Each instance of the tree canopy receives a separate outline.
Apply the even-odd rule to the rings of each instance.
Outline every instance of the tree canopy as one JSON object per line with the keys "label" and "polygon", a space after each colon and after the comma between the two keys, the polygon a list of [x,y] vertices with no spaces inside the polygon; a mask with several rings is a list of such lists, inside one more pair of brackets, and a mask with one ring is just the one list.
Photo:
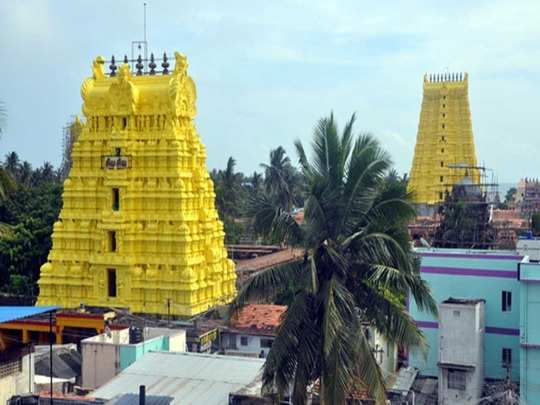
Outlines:
{"label": "tree canopy", "polygon": [[46,261],[51,245],[52,226],[60,211],[62,186],[58,178],[57,173],[51,164],[47,162],[34,170],[28,162],[21,162],[16,152],[10,152],[6,157],[2,166],[10,179],[10,189],[5,198],[0,201],[0,222],[6,224],[7,228],[0,237],[0,291],[32,296],[36,294],[40,266]]}
{"label": "tree canopy", "polygon": [[287,207],[273,203],[271,197],[255,199],[251,208],[256,228],[261,232],[304,248],[304,259],[263,271],[250,277],[239,293],[235,305],[236,309],[249,302],[273,302],[278,295],[295,286],[293,298],[284,316],[264,367],[263,380],[265,392],[283,395],[293,389],[293,403],[305,403],[307,387],[319,380],[321,400],[324,404],[343,403],[354,385],[361,385],[381,404],[385,398],[384,380],[365,335],[366,328],[374,328],[390,342],[407,347],[425,347],[424,336],[408,313],[405,304],[406,297],[411,296],[420,308],[436,314],[436,304],[419,272],[419,261],[411,251],[406,223],[416,215],[403,182],[394,177],[388,178],[392,160],[372,135],[353,135],[354,114],[340,134],[333,115],[320,120],[314,131],[310,158],[300,141],[295,144],[306,186],[304,220],[300,225]]}

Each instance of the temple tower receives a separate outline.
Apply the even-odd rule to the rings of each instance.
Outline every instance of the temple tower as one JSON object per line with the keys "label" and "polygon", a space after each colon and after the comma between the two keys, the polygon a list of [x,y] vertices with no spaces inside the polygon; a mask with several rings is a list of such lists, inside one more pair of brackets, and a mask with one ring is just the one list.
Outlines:
{"label": "temple tower", "polygon": [[452,186],[467,176],[477,185],[480,181],[480,177],[475,150],[468,96],[468,75],[459,73],[438,75],[425,75],[423,82],[423,96],[416,144],[408,189],[414,192],[415,203],[432,205],[441,202],[444,198],[445,192],[451,190]]}
{"label": "temple tower", "polygon": [[177,52],[174,71],[169,71],[169,62],[164,54],[161,73],[156,71],[157,64],[152,56],[146,72],[140,58],[133,73],[127,63],[117,66],[113,58],[108,75],[103,70],[104,60],[100,56],[93,62],[93,76],[84,80],[81,90],[85,120],[72,150],[72,167],[64,185],[63,206],[53,231],[53,244],[47,262],[41,267],[39,305],[53,304],[65,307],[89,306],[122,307],[134,312],[190,316],[233,299],[235,295],[235,271],[233,262],[226,257],[223,227],[214,205],[215,196],[206,166],[206,152],[193,123],[196,112],[196,90],[194,82],[187,73],[187,59]]}

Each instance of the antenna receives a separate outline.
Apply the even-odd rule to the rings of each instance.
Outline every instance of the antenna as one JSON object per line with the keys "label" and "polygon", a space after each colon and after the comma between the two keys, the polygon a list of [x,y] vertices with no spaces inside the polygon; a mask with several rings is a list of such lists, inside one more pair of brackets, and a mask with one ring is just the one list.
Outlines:
{"label": "antenna", "polygon": [[146,9],[147,3],[145,2],[143,3],[144,13],[144,42],[147,42],[147,38],[146,21]]}
{"label": "antenna", "polygon": [[146,62],[148,59],[148,53],[147,30],[147,4],[145,1],[143,4],[143,41],[131,41],[131,68],[133,71],[135,62],[138,55],[135,55],[136,49],[139,56],[142,51],[142,60]]}

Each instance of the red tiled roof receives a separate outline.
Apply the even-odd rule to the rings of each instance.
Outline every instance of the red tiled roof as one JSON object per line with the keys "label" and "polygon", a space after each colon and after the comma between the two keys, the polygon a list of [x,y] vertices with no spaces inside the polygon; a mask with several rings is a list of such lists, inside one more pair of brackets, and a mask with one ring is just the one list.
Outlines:
{"label": "red tiled roof", "polygon": [[236,329],[254,332],[275,334],[276,330],[280,323],[280,316],[286,311],[287,307],[282,305],[258,304],[250,304],[241,308],[237,314],[231,320],[231,326]]}

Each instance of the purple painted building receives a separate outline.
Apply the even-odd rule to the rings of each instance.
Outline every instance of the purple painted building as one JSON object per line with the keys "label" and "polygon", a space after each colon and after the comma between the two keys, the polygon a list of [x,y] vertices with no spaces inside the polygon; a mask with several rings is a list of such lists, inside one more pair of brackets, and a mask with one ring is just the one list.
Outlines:
{"label": "purple painted building", "polygon": [[[439,303],[451,297],[458,298],[485,299],[484,369],[486,378],[499,379],[505,378],[507,372],[503,360],[507,363],[510,357],[511,376],[513,380],[519,381],[520,375],[519,357],[520,353],[519,331],[520,323],[520,283],[518,279],[518,266],[522,257],[511,251],[492,251],[441,249],[418,249],[417,251],[422,257],[421,272],[424,279],[428,281],[435,299]],[[422,375],[438,376],[438,320],[432,316],[418,310],[413,300],[409,311],[426,336],[429,344],[427,355],[414,350],[410,352],[410,365],[420,368]]]}

